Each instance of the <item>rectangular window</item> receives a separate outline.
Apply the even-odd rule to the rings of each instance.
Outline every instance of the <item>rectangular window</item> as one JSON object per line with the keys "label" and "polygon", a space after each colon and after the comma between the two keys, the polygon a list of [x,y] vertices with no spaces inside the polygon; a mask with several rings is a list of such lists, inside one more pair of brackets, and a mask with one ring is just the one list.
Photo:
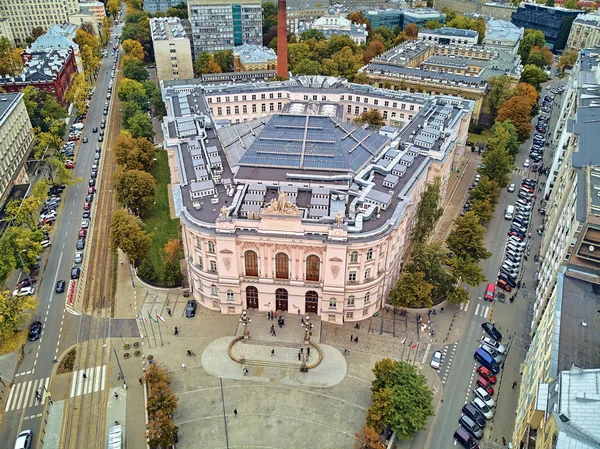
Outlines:
{"label": "rectangular window", "polygon": [[246,101],[247,99],[246,95],[242,95],[242,101]]}
{"label": "rectangular window", "polygon": [[352,97],[353,99],[352,95],[349,95],[348,98],[349,101],[352,101]]}
{"label": "rectangular window", "polygon": [[369,312],[368,308],[366,309],[364,309],[362,315],[365,316],[369,314]]}
{"label": "rectangular window", "polygon": [[369,103],[368,98],[369,97],[365,97],[364,99],[364,103],[368,103],[367,104]]}
{"label": "rectangular window", "polygon": [[252,104],[252,113],[256,113],[257,111],[257,109],[256,104]]}
{"label": "rectangular window", "polygon": [[355,108],[354,115],[359,115],[360,113],[360,107],[356,106]]}
{"label": "rectangular window", "polygon": [[216,261],[212,260],[210,262],[210,271],[212,272],[216,272],[217,270],[217,266]]}
{"label": "rectangular window", "polygon": [[263,93],[262,95],[261,93],[261,99],[263,99],[263,101],[266,97],[267,96]]}
{"label": "rectangular window", "polygon": [[211,284],[211,295],[214,296],[218,296],[218,290],[217,286],[213,284],[212,286]]}
{"label": "rectangular window", "polygon": [[318,97],[317,95],[313,95],[312,97],[313,101],[317,101]]}
{"label": "rectangular window", "polygon": [[242,108],[242,112],[243,114],[247,114],[247,105],[243,105]]}
{"label": "rectangular window", "polygon": [[270,103],[269,106],[269,111],[272,111],[270,112],[274,111],[274,103]]}
{"label": "rectangular window", "polygon": [[357,275],[356,271],[350,271],[349,274],[348,280],[351,282],[356,282],[357,276]]}
{"label": "rectangular window", "polygon": [[371,270],[372,269],[368,268],[366,269],[365,270],[365,280],[370,280],[371,276]]}
{"label": "rectangular window", "polygon": [[254,93],[251,98],[252,100],[256,100],[256,96]]}
{"label": "rectangular window", "polygon": [[239,106],[234,106],[234,112],[235,114],[239,114]]}
{"label": "rectangular window", "polygon": [[353,317],[353,312],[346,312],[346,319],[352,319]]}
{"label": "rectangular window", "polygon": [[347,108],[347,113],[350,114],[351,114],[352,110],[352,106],[350,105],[348,105]]}
{"label": "rectangular window", "polygon": [[393,108],[397,108],[397,102],[393,102],[392,105]]}
{"label": "rectangular window", "polygon": [[231,108],[232,107],[228,106],[226,108],[226,114],[229,115],[231,114]]}
{"label": "rectangular window", "polygon": [[414,111],[414,105],[410,105],[410,108],[408,108],[412,111]]}
{"label": "rectangular window", "polygon": [[217,109],[217,114],[218,116],[222,116],[222,109],[223,108],[219,107]]}
{"label": "rectangular window", "polygon": [[274,93],[270,92],[272,93],[269,93],[269,98],[272,99],[274,98]]}
{"label": "rectangular window", "polygon": [[376,99],[374,101],[374,105],[378,105],[378,101],[380,100]]}
{"label": "rectangular window", "polygon": [[383,113],[383,119],[386,120],[387,120],[388,116],[388,112],[384,110]]}
{"label": "rectangular window", "polygon": [[384,105],[385,107],[389,107],[389,101],[384,101]]}
{"label": "rectangular window", "polygon": [[267,104],[263,103],[261,105],[261,110],[262,112],[266,112],[266,105]]}

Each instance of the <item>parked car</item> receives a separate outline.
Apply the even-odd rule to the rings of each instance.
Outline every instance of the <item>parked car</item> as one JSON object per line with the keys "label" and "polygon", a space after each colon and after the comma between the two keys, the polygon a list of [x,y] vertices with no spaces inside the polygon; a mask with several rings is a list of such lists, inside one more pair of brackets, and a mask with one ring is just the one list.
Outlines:
{"label": "parked car", "polygon": [[16,289],[29,286],[32,284],[36,284],[37,281],[35,277],[30,276],[25,278],[16,284]]}
{"label": "parked car", "polygon": [[502,339],[502,335],[495,327],[492,323],[488,322],[484,322],[481,326],[484,331],[491,337],[496,341],[500,342]]}
{"label": "parked car", "polygon": [[486,419],[483,415],[473,404],[470,403],[463,406],[462,411],[463,414],[469,417],[474,421],[483,429],[486,423]]}
{"label": "parked car", "polygon": [[93,127],[92,130],[93,134],[94,133],[98,132],[98,128],[97,127]]}
{"label": "parked car", "polygon": [[89,220],[82,220],[81,223],[81,229],[87,229],[89,226]]}
{"label": "parked car", "polygon": [[196,311],[197,307],[197,302],[193,299],[187,301],[185,312],[186,317],[190,318],[195,316]]}
{"label": "parked car", "polygon": [[70,275],[72,280],[80,279],[81,269],[80,267],[73,267],[71,271],[71,275]]}
{"label": "parked car", "polygon": [[515,185],[516,184],[512,183],[508,186],[507,190],[510,194],[511,193],[515,191]]}
{"label": "parked car", "polygon": [[86,238],[87,236],[87,230],[85,229],[81,229],[79,232],[79,237],[82,238]]}
{"label": "parked car", "polygon": [[495,384],[497,381],[497,377],[487,368],[483,366],[479,366],[477,370],[477,373],[484,378],[488,380],[491,384]]}
{"label": "parked car", "polygon": [[484,389],[491,397],[494,393],[494,389],[490,382],[486,379],[482,377],[477,380],[477,386]]}
{"label": "parked car", "polygon": [[85,239],[81,238],[79,238],[76,245],[76,249],[79,250],[83,250],[85,246]]}
{"label": "parked car", "polygon": [[81,264],[83,260],[83,252],[76,252],[74,258],[74,263],[77,264]]}
{"label": "parked car", "polygon": [[35,321],[33,322],[32,322],[29,329],[28,338],[29,341],[35,341],[39,339],[41,335],[42,327],[42,323],[39,321]]}
{"label": "parked car", "polygon": [[440,351],[435,351],[433,355],[432,354],[432,359],[430,363],[430,366],[435,369],[439,369],[442,359],[442,352]]}
{"label": "parked car", "polygon": [[459,420],[459,424],[472,436],[477,439],[481,439],[483,436],[483,432],[481,428],[478,424],[474,422],[471,418],[465,415],[462,415]]}
{"label": "parked car", "polygon": [[482,400],[488,407],[492,408],[496,405],[493,399],[483,388],[479,387],[477,387],[473,392],[475,396],[476,397]]}
{"label": "parked car", "polygon": [[32,286],[25,286],[27,287],[22,287],[13,291],[13,296],[30,296],[34,294],[35,290],[36,289]]}
{"label": "parked car", "polygon": [[487,420],[492,419],[494,414],[493,410],[483,402],[480,398],[476,397],[470,402],[482,413]]}
{"label": "parked car", "polygon": [[64,293],[66,285],[66,283],[64,280],[60,280],[56,282],[55,292],[58,293]]}

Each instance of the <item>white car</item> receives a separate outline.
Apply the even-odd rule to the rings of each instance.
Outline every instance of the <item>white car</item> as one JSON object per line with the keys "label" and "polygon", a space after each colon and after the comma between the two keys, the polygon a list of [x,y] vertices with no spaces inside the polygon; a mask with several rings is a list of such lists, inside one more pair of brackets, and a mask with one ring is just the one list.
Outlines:
{"label": "white car", "polygon": [[530,162],[529,159],[526,159],[524,162],[524,167],[526,168],[530,166]]}
{"label": "white car", "polygon": [[495,403],[491,396],[483,389],[483,388],[479,387],[473,391],[476,398],[478,398],[482,400],[488,407],[493,408],[495,405]]}
{"label": "white car", "polygon": [[488,420],[493,418],[494,414],[493,410],[485,404],[482,400],[477,397],[475,397],[472,401],[472,403],[484,416]]}
{"label": "white car", "polygon": [[515,185],[516,184],[512,183],[508,186],[507,190],[510,194],[511,193],[515,191]]}
{"label": "white car", "polygon": [[498,353],[503,354],[506,352],[506,348],[498,342],[488,337],[483,337],[482,339],[482,343],[495,349]]}
{"label": "white car", "polygon": [[23,287],[17,290],[13,290],[13,296],[29,296],[33,295],[35,291],[34,287],[30,286],[26,287]]}
{"label": "white car", "polygon": [[442,352],[440,351],[435,351],[432,357],[431,364],[430,362],[431,367],[435,369],[439,369],[441,363],[442,357]]}
{"label": "white car", "polygon": [[81,221],[81,229],[87,229],[89,226],[89,220],[84,219],[84,220]]}
{"label": "white car", "polygon": [[74,258],[74,264],[81,264],[83,260],[83,252],[76,252]]}
{"label": "white car", "polygon": [[20,432],[16,440],[15,445],[15,449],[29,449],[31,448],[32,440],[32,436],[33,434],[31,430],[25,430],[21,432]]}

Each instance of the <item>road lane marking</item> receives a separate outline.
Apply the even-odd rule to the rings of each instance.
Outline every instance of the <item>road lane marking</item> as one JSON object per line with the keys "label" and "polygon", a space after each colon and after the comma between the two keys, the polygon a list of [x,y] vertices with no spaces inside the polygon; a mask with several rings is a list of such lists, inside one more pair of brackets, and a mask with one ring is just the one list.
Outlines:
{"label": "road lane marking", "polygon": [[6,412],[9,410],[13,395],[17,386],[18,385],[20,385],[21,384],[17,384],[15,385],[13,385],[10,391],[9,395],[5,409],[5,413]]}
{"label": "road lane marking", "polygon": [[[17,408],[20,409],[21,409],[21,404],[26,405],[27,399],[26,398],[24,403],[23,402],[23,398],[24,398],[23,394],[21,394],[17,403]],[[28,381],[25,387],[24,386],[25,393],[25,397],[27,398],[29,395],[29,389],[32,383],[32,381]]]}
{"label": "road lane marking", "polygon": [[475,312],[475,315],[478,315],[479,307],[480,309],[480,304],[477,304]]}

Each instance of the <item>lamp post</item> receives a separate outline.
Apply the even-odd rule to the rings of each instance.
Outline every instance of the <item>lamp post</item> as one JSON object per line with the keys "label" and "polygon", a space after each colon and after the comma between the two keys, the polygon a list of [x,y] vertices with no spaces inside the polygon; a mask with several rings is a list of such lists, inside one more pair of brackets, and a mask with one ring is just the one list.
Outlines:
{"label": "lamp post", "polygon": [[242,315],[239,320],[239,322],[243,324],[243,337],[244,339],[248,339],[250,338],[249,333],[249,328],[248,326],[251,321],[250,317],[248,316],[246,311],[243,311]]}
{"label": "lamp post", "polygon": [[312,334],[312,329],[314,325],[311,321],[310,323],[310,317],[306,315],[306,319],[304,321],[301,325],[305,330],[304,343],[306,345],[310,345],[310,338]]}

